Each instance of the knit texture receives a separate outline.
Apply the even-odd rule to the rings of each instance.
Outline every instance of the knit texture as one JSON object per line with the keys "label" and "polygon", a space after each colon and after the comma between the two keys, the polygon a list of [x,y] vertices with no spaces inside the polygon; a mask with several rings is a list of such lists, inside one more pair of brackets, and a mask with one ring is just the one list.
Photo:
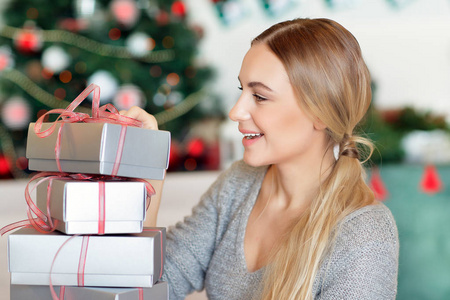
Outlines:
{"label": "knit texture", "polygon": [[[247,269],[244,253],[244,237],[248,218],[257,198],[267,167],[250,167],[242,161],[238,161],[222,174],[202,197],[200,203],[193,208],[192,215],[170,228],[167,235],[167,249],[163,279],[169,283],[170,300],[184,299],[187,294],[205,289],[209,300],[223,299],[232,300],[251,299],[261,292],[261,283],[265,267],[251,273]],[[373,300],[395,299],[397,287],[398,257],[399,246],[397,228],[392,214],[384,204],[378,204],[365,207],[347,216],[340,224],[333,249],[324,259],[313,285],[314,299],[364,299]]]}

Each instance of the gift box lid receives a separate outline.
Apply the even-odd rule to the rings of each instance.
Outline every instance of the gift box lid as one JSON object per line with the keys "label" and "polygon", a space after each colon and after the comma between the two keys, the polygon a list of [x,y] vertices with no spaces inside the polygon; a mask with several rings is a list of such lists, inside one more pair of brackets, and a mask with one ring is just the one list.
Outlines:
{"label": "gift box lid", "polygon": [[[60,160],[99,161],[113,163],[115,162],[122,126],[117,124],[105,123],[65,123],[61,135]],[[128,126],[124,143],[121,164],[153,168],[167,169],[169,161],[170,139],[170,132],[167,131],[146,129]],[[54,132],[45,138],[41,138],[36,135],[34,131],[34,127],[35,123],[30,123],[28,132],[28,136],[26,152],[26,157],[36,159],[55,159],[55,147],[58,131],[61,124],[57,124]],[[42,130],[49,128],[53,123],[43,123]]]}
{"label": "gift box lid", "polygon": [[[60,179],[53,179],[51,184],[50,205],[51,217],[65,222],[76,221],[97,221],[99,216],[99,183],[95,181]],[[124,221],[137,220],[144,221],[146,212],[146,201],[147,193],[145,183],[141,182],[127,181],[115,181],[105,181],[105,214],[107,221]],[[47,190],[48,184],[39,184],[36,190],[36,204],[44,213],[47,209]]]}

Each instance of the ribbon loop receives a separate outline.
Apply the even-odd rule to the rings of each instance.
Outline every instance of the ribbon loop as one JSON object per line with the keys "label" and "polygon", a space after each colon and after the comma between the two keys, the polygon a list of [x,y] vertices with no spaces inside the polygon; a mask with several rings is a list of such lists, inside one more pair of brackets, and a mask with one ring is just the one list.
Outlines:
{"label": "ribbon loop", "polygon": [[[126,126],[132,126],[142,128],[143,124],[141,121],[121,115],[115,106],[109,103],[100,107],[100,87],[95,84],[90,84],[87,88],[80,93],[70,104],[66,109],[54,109],[47,112],[40,117],[36,122],[34,127],[34,131],[37,136],[41,138],[44,138],[50,135],[55,131],[57,124],[61,124],[58,130],[55,148],[55,156],[57,167],[59,172],[63,172],[60,163],[61,141],[62,130],[65,123],[78,123],[82,122],[87,123],[109,123],[122,125],[122,129],[112,175],[116,176],[120,163],[121,154],[123,149],[125,134],[122,134]],[[92,108],[92,117],[84,113],[74,112],[74,111],[93,91]],[[44,130],[42,129],[46,116],[51,114],[59,114],[55,121],[52,123],[50,127]]]}

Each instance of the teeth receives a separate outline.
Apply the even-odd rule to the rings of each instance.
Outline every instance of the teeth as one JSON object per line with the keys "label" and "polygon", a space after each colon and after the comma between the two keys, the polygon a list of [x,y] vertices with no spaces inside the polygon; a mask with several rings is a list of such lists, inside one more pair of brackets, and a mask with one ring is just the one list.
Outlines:
{"label": "teeth", "polygon": [[260,133],[252,134],[254,133],[250,134],[244,134],[244,137],[247,139],[252,139],[258,137],[260,137],[264,134]]}

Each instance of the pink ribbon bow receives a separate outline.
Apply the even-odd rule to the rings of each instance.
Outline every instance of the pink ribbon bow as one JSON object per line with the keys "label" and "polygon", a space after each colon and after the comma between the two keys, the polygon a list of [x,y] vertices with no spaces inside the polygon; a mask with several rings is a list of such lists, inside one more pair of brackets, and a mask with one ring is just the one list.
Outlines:
{"label": "pink ribbon bow", "polygon": [[[124,141],[126,133],[126,127],[131,126],[143,128],[143,124],[141,121],[121,115],[120,115],[118,110],[113,105],[109,103],[100,107],[100,86],[93,84],[91,84],[78,95],[66,109],[53,109],[42,115],[35,124],[34,131],[39,138],[44,138],[50,135],[55,131],[57,124],[61,124],[58,131],[55,149],[55,158],[59,172],[63,172],[61,168],[60,161],[61,135],[62,129],[65,123],[75,123],[79,122],[90,123],[110,123],[122,125],[122,129],[120,135],[119,144],[113,169],[111,176],[117,175],[123,148]],[[92,117],[85,113],[73,112],[88,96],[88,95],[93,92],[92,107]],[[50,127],[45,130],[41,130],[45,117],[51,114],[60,114]]]}

